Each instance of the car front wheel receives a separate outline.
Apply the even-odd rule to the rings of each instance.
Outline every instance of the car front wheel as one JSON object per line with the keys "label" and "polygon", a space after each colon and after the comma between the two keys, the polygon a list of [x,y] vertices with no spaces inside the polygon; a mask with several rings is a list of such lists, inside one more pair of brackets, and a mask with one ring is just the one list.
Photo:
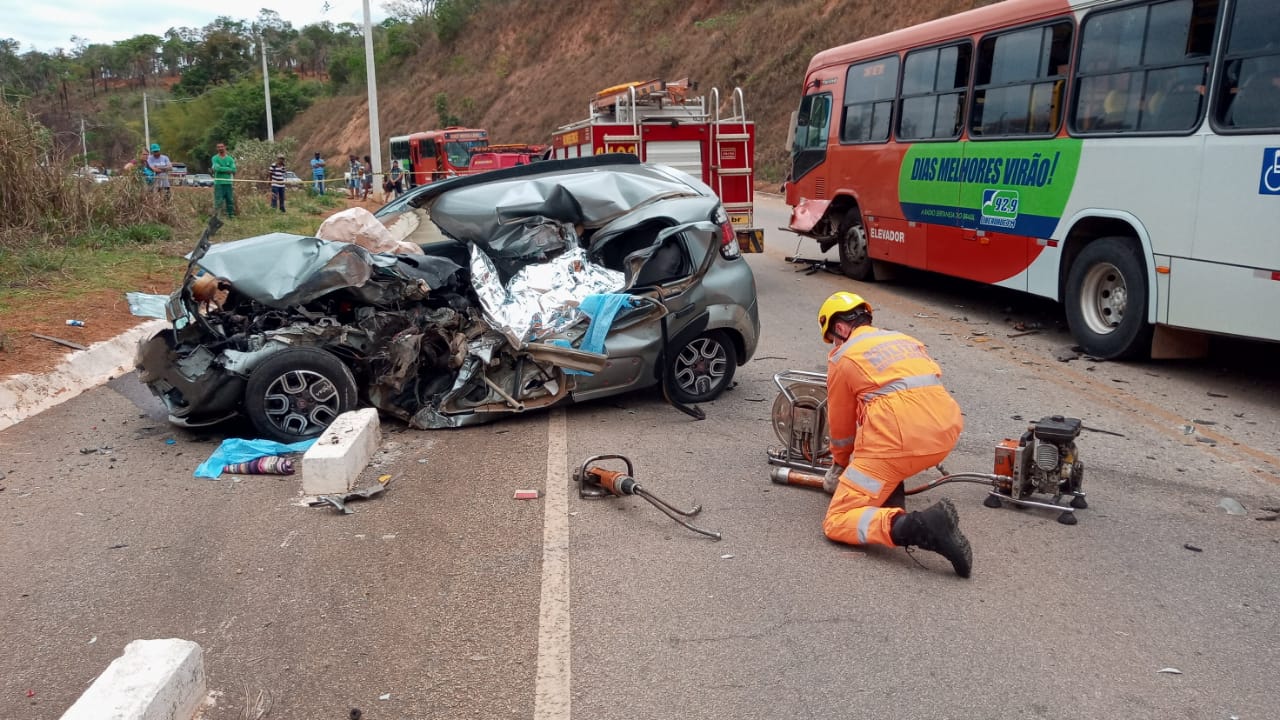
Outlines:
{"label": "car front wheel", "polygon": [[736,348],[726,334],[720,331],[712,331],[694,338],[686,343],[676,352],[671,354],[668,363],[669,392],[672,398],[682,403],[697,403],[711,401],[720,395],[732,382],[737,366]]}
{"label": "car front wheel", "polygon": [[332,354],[313,348],[290,348],[272,354],[253,370],[246,385],[244,402],[245,412],[256,429],[264,437],[286,443],[292,443],[316,437],[341,414],[355,408],[358,400],[355,380],[349,369]]}

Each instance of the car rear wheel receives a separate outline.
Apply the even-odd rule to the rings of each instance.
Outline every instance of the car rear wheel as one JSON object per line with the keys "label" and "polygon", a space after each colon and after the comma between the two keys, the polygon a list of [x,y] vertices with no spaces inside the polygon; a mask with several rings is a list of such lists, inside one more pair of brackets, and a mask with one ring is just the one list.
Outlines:
{"label": "car rear wheel", "polygon": [[669,392],[672,398],[682,403],[698,403],[713,400],[729,387],[736,371],[737,359],[735,346],[724,332],[712,331],[694,338],[670,356],[668,362]]}
{"label": "car rear wheel", "polygon": [[246,414],[258,432],[264,437],[286,443],[292,443],[316,437],[341,414],[355,408],[358,398],[355,380],[349,369],[332,354],[312,348],[290,348],[272,354],[253,370],[246,385],[244,404]]}

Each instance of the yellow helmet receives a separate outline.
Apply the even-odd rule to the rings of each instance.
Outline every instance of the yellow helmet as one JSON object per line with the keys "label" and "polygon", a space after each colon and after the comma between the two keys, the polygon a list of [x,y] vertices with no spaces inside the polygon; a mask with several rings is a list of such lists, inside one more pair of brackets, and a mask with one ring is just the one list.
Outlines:
{"label": "yellow helmet", "polygon": [[828,336],[832,320],[841,315],[859,309],[864,309],[868,313],[872,312],[871,306],[860,295],[844,291],[840,291],[833,294],[824,301],[819,310],[818,319],[824,342],[830,343]]}

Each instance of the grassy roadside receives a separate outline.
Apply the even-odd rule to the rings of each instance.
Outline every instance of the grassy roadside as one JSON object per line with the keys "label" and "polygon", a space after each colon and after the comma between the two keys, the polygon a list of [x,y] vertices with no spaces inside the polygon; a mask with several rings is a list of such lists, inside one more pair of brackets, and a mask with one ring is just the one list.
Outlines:
{"label": "grassy roadside", "polygon": [[[35,373],[53,369],[70,348],[37,336],[50,336],[87,346],[111,337],[143,321],[130,313],[125,297],[127,291],[167,294],[179,283],[186,262],[183,257],[194,245],[212,212],[211,188],[175,188],[170,203],[172,224],[142,223],[121,226],[105,225],[97,230],[70,237],[45,234],[14,242],[12,236],[0,245],[0,378],[20,373]],[[326,216],[348,204],[341,192],[318,198],[301,189],[288,191],[286,214],[270,208],[268,195],[246,184],[236,188],[237,216],[226,219],[214,242],[224,242],[272,232],[312,235]],[[79,328],[64,324],[70,318],[85,321]]]}
{"label": "grassy roadside", "polygon": [[[70,300],[98,290],[128,291],[141,289],[146,280],[168,272],[176,285],[185,262],[182,257],[192,248],[213,209],[211,188],[174,188],[172,201],[176,215],[186,219],[180,228],[152,223],[100,229],[58,242],[49,238],[36,238],[14,248],[0,248],[0,318],[9,311],[41,301],[63,298]],[[214,241],[227,241],[272,232],[284,232],[312,235],[326,214],[345,205],[341,196],[335,194],[317,198],[303,189],[288,193],[285,214],[271,208],[268,197],[262,192],[241,191],[236,194],[238,216],[226,219]]]}

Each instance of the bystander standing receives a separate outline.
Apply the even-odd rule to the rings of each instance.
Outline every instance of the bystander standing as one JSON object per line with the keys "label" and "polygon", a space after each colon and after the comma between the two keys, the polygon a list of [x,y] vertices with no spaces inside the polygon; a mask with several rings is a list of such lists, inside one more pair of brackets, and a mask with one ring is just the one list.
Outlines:
{"label": "bystander standing", "polygon": [[271,207],[274,209],[278,208],[281,213],[285,213],[285,195],[286,185],[285,181],[286,173],[285,158],[284,154],[278,154],[275,162],[269,168],[269,172],[271,199]]}
{"label": "bystander standing", "polygon": [[211,157],[211,169],[214,176],[214,213],[216,214],[221,206],[229,217],[235,217],[235,204],[232,184],[236,170],[235,158],[228,154],[224,143],[218,143],[216,147],[217,153]]}

